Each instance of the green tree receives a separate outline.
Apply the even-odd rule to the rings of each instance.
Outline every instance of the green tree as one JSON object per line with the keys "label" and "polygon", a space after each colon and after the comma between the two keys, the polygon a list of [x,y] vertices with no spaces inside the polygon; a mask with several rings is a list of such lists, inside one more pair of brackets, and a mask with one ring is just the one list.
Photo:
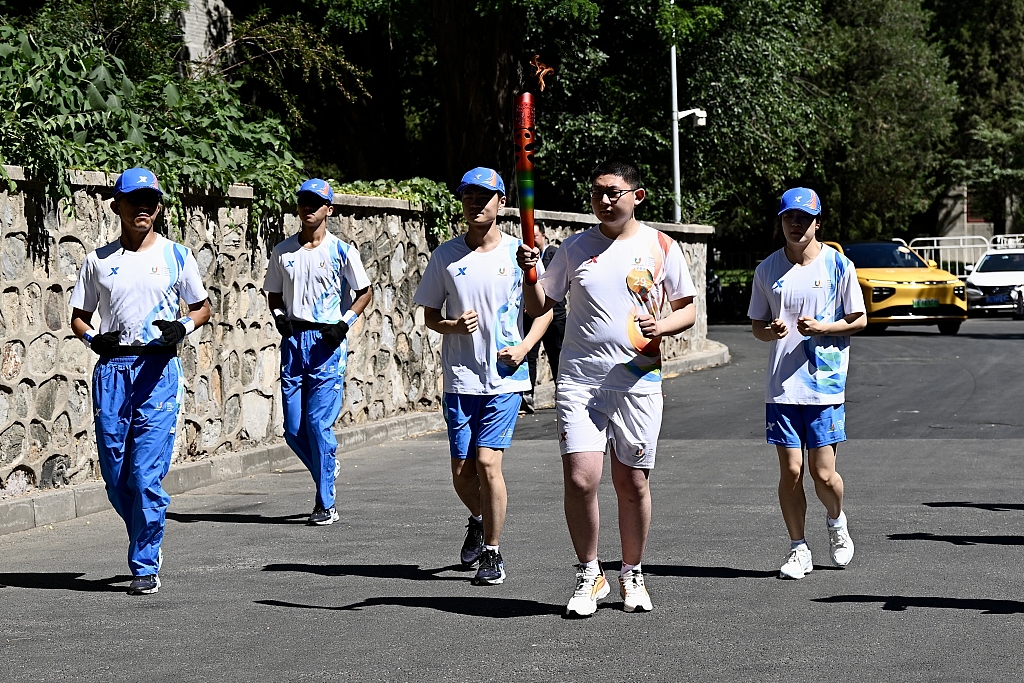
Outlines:
{"label": "green tree", "polygon": [[832,99],[845,103],[825,156],[822,192],[836,236],[847,239],[906,236],[912,215],[925,211],[943,187],[941,177],[946,159],[943,153],[952,133],[958,101],[954,84],[949,83],[947,65],[939,46],[929,42],[927,34],[931,14],[921,8],[920,0],[829,0],[822,13],[829,20],[821,40],[835,48],[835,57],[818,81]]}

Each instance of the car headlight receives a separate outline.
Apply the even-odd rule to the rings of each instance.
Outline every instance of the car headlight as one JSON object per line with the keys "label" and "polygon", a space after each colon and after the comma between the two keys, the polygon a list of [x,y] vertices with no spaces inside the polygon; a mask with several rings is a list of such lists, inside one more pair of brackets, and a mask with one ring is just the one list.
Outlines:
{"label": "car headlight", "polygon": [[979,289],[970,285],[966,285],[966,292],[968,296],[975,297],[979,297],[983,296],[983,292]]}
{"label": "car headlight", "polygon": [[955,295],[958,299],[965,300],[966,297],[965,288],[964,286],[954,286],[953,290]]}
{"label": "car headlight", "polygon": [[892,296],[896,293],[896,289],[892,287],[872,287],[872,302],[880,302]]}

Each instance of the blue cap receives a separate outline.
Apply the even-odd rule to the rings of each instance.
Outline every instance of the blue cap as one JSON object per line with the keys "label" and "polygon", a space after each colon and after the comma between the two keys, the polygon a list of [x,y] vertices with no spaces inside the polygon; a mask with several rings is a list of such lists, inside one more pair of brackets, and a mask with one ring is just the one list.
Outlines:
{"label": "blue cap", "polygon": [[326,181],[318,178],[313,178],[304,182],[299,189],[298,194],[306,192],[312,193],[319,196],[328,203],[333,204],[334,194],[333,190]]}
{"label": "blue cap", "polygon": [[461,194],[466,187],[472,185],[478,186],[493,191],[499,192],[505,196],[505,186],[503,181],[499,174],[495,170],[484,167],[478,167],[469,171],[464,175],[460,184],[457,189],[457,193]]}
{"label": "blue cap", "polygon": [[145,168],[139,168],[127,169],[119,176],[114,185],[114,197],[142,189],[154,190],[162,196],[164,194],[159,185],[156,175],[151,171]]}
{"label": "blue cap", "polygon": [[813,216],[818,216],[821,212],[821,203],[817,194],[812,190],[808,188],[794,188],[785,192],[781,198],[778,216],[789,210],[798,210]]}

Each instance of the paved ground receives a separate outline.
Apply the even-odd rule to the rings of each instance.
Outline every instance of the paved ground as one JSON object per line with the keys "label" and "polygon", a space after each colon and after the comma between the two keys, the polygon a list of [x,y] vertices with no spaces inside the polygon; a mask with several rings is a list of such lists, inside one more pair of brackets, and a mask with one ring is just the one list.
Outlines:
{"label": "paved ground", "polygon": [[[1020,344],[1024,323],[972,320],[953,339],[924,331],[856,339],[849,400],[851,440],[840,453],[857,556],[845,572],[829,568],[822,507],[812,501],[808,537],[818,563],[815,573],[796,583],[774,578],[787,545],[775,498],[775,455],[762,442],[764,348],[742,328],[714,327],[709,336],[731,345],[732,365],[667,381],[664,437],[653,481],[655,520],[645,564],[656,609],[651,614],[624,614],[614,593],[589,621],[564,620],[560,614],[572,588],[571,550],[561,511],[561,478],[550,410],[522,420],[505,468],[512,499],[503,547],[510,575],[504,587],[474,587],[454,565],[465,521],[450,485],[445,442],[436,435],[346,454],[339,484],[342,522],[323,529],[301,524],[312,505],[308,477],[301,467],[197,490],[173,499],[162,588],[157,596],[127,597],[124,529],[112,511],[0,538],[0,681],[294,681],[637,680],[1020,680],[1022,600],[1019,562],[1024,545]],[[610,482],[603,491],[603,557],[613,569],[619,559]]]}

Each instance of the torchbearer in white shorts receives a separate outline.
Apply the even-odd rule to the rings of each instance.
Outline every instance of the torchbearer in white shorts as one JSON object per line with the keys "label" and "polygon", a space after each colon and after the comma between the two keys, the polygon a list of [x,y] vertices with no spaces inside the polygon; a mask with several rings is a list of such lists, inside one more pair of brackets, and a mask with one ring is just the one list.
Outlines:
{"label": "torchbearer in white shorts", "polygon": [[[645,198],[638,170],[631,164],[608,160],[592,172],[590,199],[600,225],[565,239],[536,286],[524,286],[524,301],[531,316],[544,314],[568,294],[569,307],[560,361],[556,395],[559,441],[563,464],[565,515],[577,557],[576,586],[567,607],[568,616],[589,616],[596,611],[597,601],[610,591],[598,553],[599,509],[597,496],[606,451],[611,453],[612,480],[617,495],[622,558],[619,581],[625,612],[652,610],[641,567],[651,521],[650,472],[654,465],[663,411],[660,339],[689,329],[695,322],[695,289],[681,248],[668,236],[636,220],[635,209]],[[536,264],[537,249],[519,248],[519,265],[528,269]]]}

